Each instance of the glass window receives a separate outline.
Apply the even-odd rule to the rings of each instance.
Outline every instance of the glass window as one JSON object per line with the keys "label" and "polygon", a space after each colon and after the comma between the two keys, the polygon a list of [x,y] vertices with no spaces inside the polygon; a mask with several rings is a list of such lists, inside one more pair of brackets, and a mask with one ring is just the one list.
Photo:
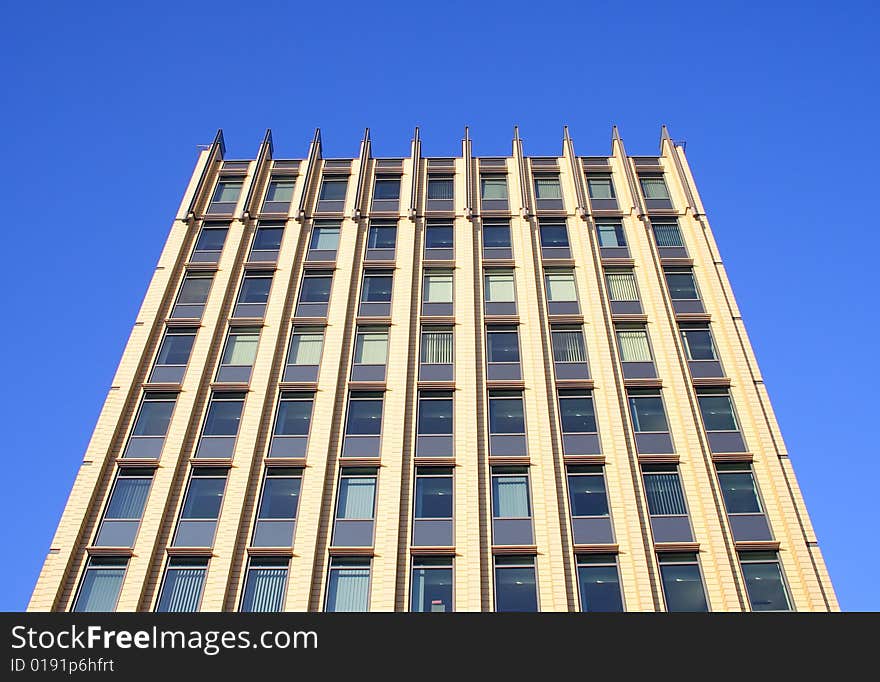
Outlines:
{"label": "glass window", "polygon": [[682,247],[684,246],[679,227],[677,222],[657,222],[653,224],[654,237],[658,247]]}
{"label": "glass window", "polygon": [[310,250],[321,250],[336,251],[338,247],[340,232],[340,226],[337,224],[327,224],[319,223],[313,228],[310,245]]}
{"label": "glass window", "polygon": [[355,364],[385,365],[387,360],[388,331],[363,331],[359,330],[356,335],[354,359]]}
{"label": "glass window", "polygon": [[665,270],[665,276],[672,300],[695,300],[699,299],[699,295],[692,270]]}
{"label": "glass window", "polygon": [[240,303],[266,303],[268,299],[272,283],[272,278],[271,274],[267,275],[261,274],[251,274],[244,277],[238,301]]}
{"label": "glass window", "polygon": [[427,189],[427,198],[431,200],[450,200],[454,198],[454,194],[453,179],[445,177],[429,177]]}
{"label": "glass window", "polygon": [[333,201],[344,200],[348,183],[348,177],[342,178],[324,178],[320,193],[320,200],[331,200]]}
{"label": "glass window", "polygon": [[698,389],[697,396],[706,431],[739,431],[731,399],[726,389],[710,389]]}
{"label": "glass window", "polygon": [[587,178],[588,189],[589,195],[591,199],[611,199],[615,198],[615,194],[611,175],[589,175]]}
{"label": "glass window", "polygon": [[741,552],[739,556],[751,607],[753,611],[790,611],[791,607],[780,565],[776,552]]}
{"label": "glass window", "polygon": [[132,433],[133,436],[162,436],[166,434],[175,403],[176,398],[175,394],[145,393]]}
{"label": "glass window", "polygon": [[396,245],[396,226],[384,224],[372,224],[369,231],[367,244],[369,249],[394,249]]}
{"label": "glass window", "polygon": [[114,612],[127,566],[127,558],[103,557],[90,557],[83,575],[81,584],[73,608],[73,612]]}
{"label": "glass window", "polygon": [[200,231],[198,239],[194,248],[194,253],[218,253],[222,251],[227,233],[227,227],[205,227]]}
{"label": "glass window", "polygon": [[364,612],[368,610],[370,580],[370,559],[337,557],[332,557],[328,579],[327,594],[325,612]]}
{"label": "glass window", "polygon": [[187,274],[182,284],[177,303],[187,305],[200,305],[206,302],[212,282],[212,277],[203,275]]}
{"label": "glass window", "polygon": [[556,223],[549,223],[541,221],[540,226],[540,238],[542,247],[568,247],[569,243],[566,226],[564,222]]}
{"label": "glass window", "polygon": [[609,297],[611,301],[638,301],[639,299],[634,275],[632,271],[610,271],[606,273],[606,281],[608,289]]}
{"label": "glass window", "polygon": [[242,181],[238,180],[220,180],[217,184],[211,203],[216,203],[237,202],[239,196],[243,185]]}
{"label": "glass window", "polygon": [[294,469],[272,467],[267,469],[258,515],[258,519],[283,519],[287,520],[296,518],[297,508],[301,484],[301,475],[300,470]]}
{"label": "glass window", "polygon": [[379,200],[394,200],[399,199],[401,181],[400,177],[394,177],[378,176],[375,181],[373,198]]}
{"label": "glass window", "polygon": [[487,348],[487,361],[490,363],[520,363],[520,358],[518,340],[518,332],[514,330],[493,330],[489,329],[486,334]]}
{"label": "glass window", "polygon": [[563,329],[554,329],[552,332],[552,341],[554,362],[567,362],[586,363],[586,351],[584,343],[583,334],[580,329],[575,330]]}
{"label": "glass window", "polygon": [[536,177],[534,181],[536,199],[561,199],[561,189],[558,176],[550,177]]}
{"label": "glass window", "polygon": [[635,432],[669,432],[660,391],[642,390],[633,389],[628,392],[628,397]]}
{"label": "glass window", "polygon": [[515,302],[514,276],[512,272],[493,272],[487,273],[484,277],[486,302]]}
{"label": "glass window", "polygon": [[236,396],[220,394],[215,394],[210,403],[205,421],[203,435],[210,436],[233,436],[237,435],[244,399]]}
{"label": "glass window", "polygon": [[453,248],[453,228],[452,224],[435,224],[427,223],[425,231],[425,248],[429,249],[434,248]]}
{"label": "glass window", "polygon": [[295,180],[272,180],[269,184],[266,197],[266,202],[291,203],[295,184]]}
{"label": "glass window", "polygon": [[642,328],[619,328],[615,331],[622,362],[652,362],[652,358],[646,330]]}
{"label": "glass window", "polygon": [[347,475],[343,473],[340,479],[340,487],[336,519],[373,519],[376,487],[376,475],[360,476]]}
{"label": "glass window", "polygon": [[506,200],[508,196],[506,176],[486,176],[481,178],[481,197],[485,200]]}
{"label": "glass window", "polygon": [[280,399],[274,431],[274,435],[291,436],[308,435],[313,407],[313,394],[300,394],[288,392],[283,392]]}
{"label": "glass window", "polygon": [[275,558],[253,557],[250,561],[244,587],[241,608],[241,612],[278,612],[282,610],[287,579],[289,559],[285,558]]}
{"label": "glass window", "polygon": [[596,226],[598,237],[600,247],[626,247],[626,242],[622,224],[618,221],[597,222]]}
{"label": "glass window", "polygon": [[623,612],[623,607],[620,589],[619,577],[615,555],[578,555],[577,560],[577,565],[581,610],[585,612]]}
{"label": "glass window", "polygon": [[199,467],[193,470],[183,507],[181,518],[188,520],[196,519],[213,520],[219,518],[226,482],[226,471]]}
{"label": "glass window", "polygon": [[595,433],[597,429],[592,397],[590,393],[559,391],[559,398],[560,416],[563,433]]}
{"label": "glass window", "polygon": [[729,465],[719,463],[717,465],[719,479],[726,509],[728,514],[757,514],[762,513],[761,504],[753,474],[749,464],[733,464]]}
{"label": "glass window", "polygon": [[652,516],[679,516],[688,515],[685,500],[678,473],[674,465],[644,465],[643,470],[643,476],[649,512]]}
{"label": "glass window", "polygon": [[330,294],[332,283],[332,275],[325,275],[305,275],[303,279],[300,295],[300,302],[309,303],[325,303],[329,301]]}
{"label": "glass window", "polygon": [[234,328],[230,331],[221,361],[221,365],[248,366],[252,366],[254,362],[257,350],[259,339],[259,330],[250,328]]}
{"label": "glass window", "polygon": [[686,351],[689,360],[717,360],[717,358],[711,333],[709,327],[682,327],[681,332],[683,341]]}
{"label": "glass window", "polygon": [[452,273],[431,273],[424,276],[424,301],[431,303],[451,303],[453,299],[453,277]]}
{"label": "glass window", "polygon": [[569,271],[549,272],[545,273],[545,281],[547,289],[547,294],[549,302],[572,301],[577,301],[577,292],[573,272]]}
{"label": "glass window", "polygon": [[483,244],[484,248],[510,248],[511,244],[510,227],[508,222],[501,223],[484,223],[482,233]]}
{"label": "glass window", "polygon": [[452,330],[427,328],[422,330],[421,337],[420,362],[424,364],[453,364],[453,353],[454,339]]}
{"label": "glass window", "polygon": [[413,557],[411,599],[411,612],[453,612],[452,559],[441,558]]}
{"label": "glass window", "polygon": [[662,176],[645,176],[640,178],[640,182],[644,195],[646,199],[670,199],[666,185]]}
{"label": "glass window", "polygon": [[494,467],[492,473],[492,494],[493,518],[530,518],[530,507],[528,477],[527,469],[516,467]]}
{"label": "glass window", "polygon": [[208,558],[185,558],[173,557],[169,559],[162,588],[156,610],[158,612],[195,612],[199,609],[208,561]]}
{"label": "glass window", "polygon": [[361,302],[391,302],[393,278],[391,274],[365,274],[363,281],[363,289],[361,295]]}
{"label": "glass window", "polygon": [[534,561],[534,557],[506,556],[495,556],[495,599],[497,612],[538,612],[536,579]]}
{"label": "glass window", "polygon": [[601,467],[587,467],[569,466],[568,473],[569,496],[572,517],[600,517],[609,515],[609,509],[607,499],[606,489]]}
{"label": "glass window", "polygon": [[252,251],[279,251],[284,230],[283,226],[276,226],[261,226],[256,230],[252,247]]}
{"label": "glass window", "polygon": [[156,360],[156,365],[162,365],[187,366],[196,332],[188,329],[184,330],[176,328],[169,328],[166,332],[158,353]]}
{"label": "glass window", "polygon": [[521,396],[494,396],[490,393],[489,404],[490,434],[525,434],[523,403]]}
{"label": "glass window", "polygon": [[353,394],[349,401],[346,434],[351,435],[381,435],[381,426],[383,402],[381,397],[368,398],[364,397],[357,397],[358,394]]}
{"label": "glass window", "polygon": [[323,331],[319,330],[311,331],[301,331],[297,328],[295,328],[291,338],[291,343],[288,355],[287,363],[293,365],[319,365],[321,359],[323,340]]}
{"label": "glass window", "polygon": [[453,400],[450,393],[425,393],[420,395],[418,409],[418,435],[440,435],[453,433]]}
{"label": "glass window", "polygon": [[119,472],[104,515],[105,520],[139,520],[142,516],[153,478],[153,471],[149,469],[143,469],[121,468]]}
{"label": "glass window", "polygon": [[660,568],[667,611],[672,612],[708,612],[707,604],[696,554],[661,554],[659,558]]}
{"label": "glass window", "polygon": [[417,469],[415,492],[415,519],[451,519],[453,515],[453,485],[452,470],[447,468],[435,468],[421,467]]}

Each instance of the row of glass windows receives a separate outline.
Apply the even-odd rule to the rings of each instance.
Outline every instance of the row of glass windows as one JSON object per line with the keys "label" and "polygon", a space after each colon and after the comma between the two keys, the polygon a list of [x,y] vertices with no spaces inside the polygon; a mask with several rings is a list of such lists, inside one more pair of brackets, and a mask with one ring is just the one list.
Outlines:
{"label": "row of glass windows", "polygon": [[[208,208],[208,214],[232,213],[237,203],[244,183],[243,177],[225,176],[218,180]],[[317,211],[342,211],[350,176],[333,174],[323,177],[319,192]],[[282,177],[270,178],[263,206],[263,213],[287,213],[292,200],[295,186],[295,177]],[[374,210],[398,210],[402,178],[398,175],[376,175],[372,197]],[[561,208],[562,193],[559,175],[550,173],[536,173],[533,182],[534,196],[540,208]],[[507,176],[503,174],[482,174],[480,180],[480,196],[489,209],[505,209],[508,198]],[[454,178],[450,175],[428,174],[426,196],[428,208],[443,209],[454,199]],[[586,180],[590,200],[601,201],[617,200],[611,173],[587,173]],[[661,173],[638,177],[645,200],[669,200],[669,193]],[[599,208],[610,208],[608,204],[599,203]],[[439,206],[431,202],[445,202]],[[548,205],[547,201],[560,203]]]}
{"label": "row of glass windows", "polygon": [[[581,610],[585,612],[620,612],[623,607],[616,556],[612,554],[586,554],[577,556],[577,581]],[[534,612],[539,610],[535,557],[495,555],[494,560],[495,612]],[[372,558],[332,557],[328,572],[324,612],[364,612],[369,610]],[[289,559],[282,557],[254,557],[249,560],[239,606],[241,612],[276,612],[283,611],[288,580]],[[454,612],[453,586],[454,582],[453,559],[444,557],[415,557],[411,564],[410,612]],[[740,563],[752,611],[788,611],[792,608],[776,552],[739,552]],[[659,554],[658,558],[666,611],[709,611],[696,554]],[[199,611],[209,562],[207,558],[174,557],[169,559],[155,609],[159,612],[194,612]],[[93,557],[88,562],[73,608],[77,612],[107,612],[115,609],[127,567],[127,558]]]}

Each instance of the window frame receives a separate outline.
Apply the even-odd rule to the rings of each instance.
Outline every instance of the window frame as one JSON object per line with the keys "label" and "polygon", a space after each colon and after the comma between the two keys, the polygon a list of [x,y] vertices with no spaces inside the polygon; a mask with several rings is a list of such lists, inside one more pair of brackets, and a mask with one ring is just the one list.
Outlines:
{"label": "window frame", "polygon": [[449,570],[451,595],[451,601],[449,610],[441,613],[451,613],[455,612],[455,576],[454,557],[450,556],[424,556],[416,555],[411,557],[410,566],[409,597],[409,613],[438,613],[433,611],[427,611],[421,610],[417,611],[413,608],[414,592],[414,583],[417,569],[425,571],[438,570]]}

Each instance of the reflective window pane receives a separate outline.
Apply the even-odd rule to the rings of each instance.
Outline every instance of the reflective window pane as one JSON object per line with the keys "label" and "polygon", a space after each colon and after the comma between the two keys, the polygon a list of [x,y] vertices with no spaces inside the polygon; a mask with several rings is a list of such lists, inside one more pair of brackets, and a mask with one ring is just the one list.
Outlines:
{"label": "reflective window pane", "polygon": [[453,482],[452,477],[445,477],[417,476],[415,496],[416,500],[415,509],[415,518],[420,519],[434,518],[449,519],[453,517]]}
{"label": "reflective window pane", "polygon": [[379,435],[381,431],[381,422],[383,401],[379,399],[356,399],[349,402],[348,415],[346,433],[350,435]]}
{"label": "reflective window pane", "polygon": [[607,516],[609,512],[603,475],[568,475],[571,513],[573,517],[586,517]]}
{"label": "reflective window pane", "polygon": [[523,404],[521,399],[497,398],[490,398],[489,405],[490,434],[521,434],[525,433]]}

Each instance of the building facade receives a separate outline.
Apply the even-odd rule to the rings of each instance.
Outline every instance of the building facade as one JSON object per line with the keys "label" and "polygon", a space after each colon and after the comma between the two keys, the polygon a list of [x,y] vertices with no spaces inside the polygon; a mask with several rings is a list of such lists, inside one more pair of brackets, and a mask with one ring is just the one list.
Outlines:
{"label": "building facade", "polygon": [[517,132],[510,157],[474,158],[467,132],[458,158],[423,158],[417,129],[409,158],[372,158],[368,130],[356,159],[323,159],[318,131],[304,160],[275,159],[269,131],[253,160],[225,160],[222,133],[201,153],[129,339],[28,608],[35,611],[833,611],[839,608],[749,341],[682,147],[662,130],[659,156],[628,157],[615,127],[610,156],[578,157],[566,129],[560,157],[526,157]]}

